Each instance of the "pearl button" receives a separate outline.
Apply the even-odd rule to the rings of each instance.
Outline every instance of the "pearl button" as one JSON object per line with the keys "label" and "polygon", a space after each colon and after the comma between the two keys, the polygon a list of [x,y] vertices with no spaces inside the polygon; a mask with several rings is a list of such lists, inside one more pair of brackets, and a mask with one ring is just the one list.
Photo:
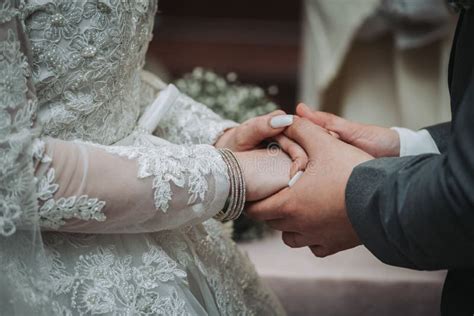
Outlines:
{"label": "pearl button", "polygon": [[96,47],[92,46],[88,46],[84,48],[81,53],[81,56],[85,58],[91,58],[95,56],[97,52],[97,51]]}
{"label": "pearl button", "polygon": [[52,25],[59,26],[63,26],[65,24],[65,20],[64,16],[58,13],[52,15],[50,20]]}

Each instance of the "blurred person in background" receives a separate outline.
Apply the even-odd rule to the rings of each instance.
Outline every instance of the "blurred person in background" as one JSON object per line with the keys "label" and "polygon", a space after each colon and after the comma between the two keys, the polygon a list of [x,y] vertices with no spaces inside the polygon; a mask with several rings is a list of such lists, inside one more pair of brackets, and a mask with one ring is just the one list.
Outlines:
{"label": "blurred person in background", "polygon": [[316,109],[331,112],[355,121],[375,123],[385,126],[401,126],[409,128],[418,128],[450,119],[450,112],[445,105],[449,102],[449,95],[445,82],[450,49],[457,16],[451,13],[445,0],[357,0],[353,1],[335,0],[304,0],[303,59],[300,80],[300,96],[302,101]]}

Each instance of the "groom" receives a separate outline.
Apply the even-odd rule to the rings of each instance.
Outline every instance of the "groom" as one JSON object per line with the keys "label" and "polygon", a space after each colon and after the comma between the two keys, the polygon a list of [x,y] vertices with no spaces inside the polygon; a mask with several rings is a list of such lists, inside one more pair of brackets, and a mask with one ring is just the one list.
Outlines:
{"label": "groom", "polygon": [[[376,256],[387,264],[421,270],[449,269],[443,292],[442,315],[474,315],[474,310],[474,1],[456,0],[461,12],[451,55],[449,74],[449,83],[453,122],[427,128],[429,134],[421,132],[409,136],[379,127],[356,124],[328,114],[319,112],[314,113],[302,105],[296,110],[300,117],[285,133],[296,141],[308,152],[310,161],[304,174],[296,184],[267,199],[249,206],[248,215],[256,219],[267,221],[270,226],[282,231],[284,243],[292,247],[309,247],[316,256],[322,257],[363,244]],[[403,157],[387,157],[397,156],[408,148],[418,149],[430,145],[436,149],[425,152],[435,152],[439,149],[439,154],[421,154]],[[339,140],[327,131],[338,134]],[[421,146],[414,145],[417,141]]]}

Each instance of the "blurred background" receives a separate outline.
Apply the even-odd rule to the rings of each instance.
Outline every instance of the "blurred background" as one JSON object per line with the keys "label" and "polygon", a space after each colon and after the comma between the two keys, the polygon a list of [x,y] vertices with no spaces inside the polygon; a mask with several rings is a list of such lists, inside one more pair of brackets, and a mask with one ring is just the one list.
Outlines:
{"label": "blurred background", "polygon": [[276,103],[291,111],[297,98],[301,43],[301,14],[302,10],[300,1],[278,1],[264,0],[254,1],[246,0],[230,1],[208,0],[202,1],[180,0],[160,0],[160,12],[155,25],[154,39],[149,49],[149,61],[156,59],[169,79],[176,79],[198,67],[210,69],[221,75],[237,73],[240,82],[256,84],[264,88],[278,86],[278,95],[274,97]]}
{"label": "blurred background", "polygon": [[[261,0],[257,1],[241,0],[160,0],[160,11],[156,18],[154,37],[149,49],[146,68],[168,82],[174,82],[182,90],[227,118],[239,121],[280,108],[292,114],[297,103],[302,101],[314,108],[334,113],[356,121],[386,126],[398,126],[416,129],[450,119],[447,73],[450,49],[457,17],[443,0]],[[262,226],[243,219],[235,224],[234,237],[249,255],[263,278],[276,292],[290,315],[439,315],[439,303],[445,272],[419,272],[385,266],[361,247],[324,259],[316,259],[308,249],[293,250],[282,245],[279,234],[269,232]]]}

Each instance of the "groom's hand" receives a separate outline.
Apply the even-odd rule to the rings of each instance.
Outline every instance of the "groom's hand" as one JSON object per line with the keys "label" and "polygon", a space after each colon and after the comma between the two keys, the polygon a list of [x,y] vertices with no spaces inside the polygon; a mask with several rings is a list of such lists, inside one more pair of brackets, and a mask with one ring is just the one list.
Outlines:
{"label": "groom's hand", "polygon": [[330,113],[312,110],[304,104],[299,104],[296,111],[299,116],[303,117],[324,128],[338,136],[341,140],[358,148],[366,152],[375,157],[386,157],[399,156],[400,152],[400,140],[397,132],[388,128],[372,125],[362,124],[350,121]]}
{"label": "groom's hand", "polygon": [[309,162],[304,174],[294,186],[285,189],[273,196],[248,206],[247,215],[257,220],[267,221],[270,226],[283,232],[283,240],[289,247],[302,247],[309,246],[315,255],[322,257],[339,251],[357,246],[360,242],[347,216],[345,204],[345,189],[351,173],[354,167],[373,158],[369,154],[357,148],[347,144],[335,138],[322,128],[305,119],[299,119],[284,133],[290,138],[299,143],[306,151],[309,157]]}

